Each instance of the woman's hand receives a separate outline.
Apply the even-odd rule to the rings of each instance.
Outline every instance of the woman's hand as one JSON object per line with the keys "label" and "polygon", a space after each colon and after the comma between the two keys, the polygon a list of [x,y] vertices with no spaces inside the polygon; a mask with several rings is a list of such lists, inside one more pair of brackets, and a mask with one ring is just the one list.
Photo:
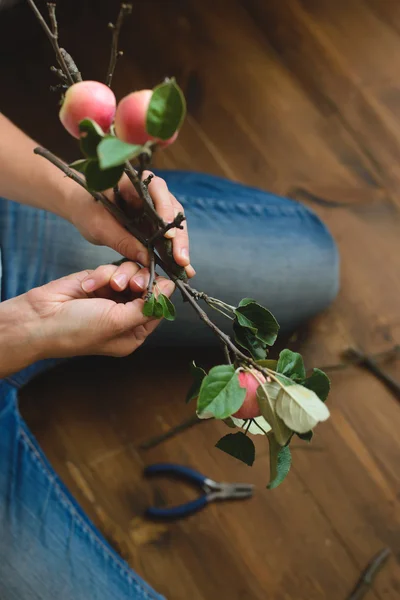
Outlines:
{"label": "woman's hand", "polygon": [[[122,255],[132,260],[136,260],[144,265],[148,265],[148,255],[144,246],[128,233],[100,203],[94,202],[92,197],[86,192],[75,186],[73,197],[69,199],[69,203],[72,208],[71,221],[85,238],[93,244],[109,246]],[[167,222],[171,222],[179,212],[184,212],[183,207],[169,191],[165,182],[162,178],[155,176],[150,183],[148,188],[158,214]],[[178,265],[185,267],[188,277],[192,277],[196,273],[190,264],[188,235],[186,221],[182,223],[183,229],[170,229],[165,236],[173,239],[173,256]],[[123,197],[132,208],[141,209],[142,202],[125,174],[119,185],[120,191]],[[113,191],[105,193],[113,201]],[[142,178],[146,178],[151,172],[145,171]]]}
{"label": "woman's hand", "polygon": [[[84,271],[76,273],[31,290],[25,294],[0,304],[0,335],[3,343],[0,352],[0,378],[17,371],[38,359],[69,357],[81,355],[100,355],[125,356],[137,349],[161,321],[142,315],[144,300],[140,297],[148,282],[149,274],[147,269],[142,269],[134,262],[125,262],[120,266],[108,265],[102,266],[93,271]],[[157,290],[167,296],[173,294],[174,283],[162,277],[156,277]]]}

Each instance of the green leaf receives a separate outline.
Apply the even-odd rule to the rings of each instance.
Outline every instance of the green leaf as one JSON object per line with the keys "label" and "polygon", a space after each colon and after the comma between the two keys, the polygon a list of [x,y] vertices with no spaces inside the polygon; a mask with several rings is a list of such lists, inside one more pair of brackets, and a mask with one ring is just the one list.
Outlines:
{"label": "green leaf", "polygon": [[325,405],[312,390],[306,388],[299,384],[295,384],[286,386],[279,392],[276,403],[276,412],[289,428],[298,433],[304,434],[313,429],[318,422],[326,420],[329,416],[329,410]]}
{"label": "green leaf", "polygon": [[193,360],[190,366],[191,375],[193,376],[193,382],[187,394],[186,399],[186,403],[187,403],[194,399],[198,397],[202,381],[206,375],[206,372],[202,368],[197,366]]}
{"label": "green leaf", "polygon": [[266,348],[266,344],[257,339],[253,333],[249,329],[242,327],[235,321],[233,324],[233,326],[235,341],[242,347],[249,351],[254,359],[265,359],[267,353]]}
{"label": "green leaf", "polygon": [[85,174],[88,187],[92,190],[97,191],[104,191],[117,185],[123,174],[124,166],[122,165],[105,170],[100,169],[98,160],[90,159],[85,169]]}
{"label": "green leaf", "polygon": [[146,130],[150,135],[162,140],[169,140],[181,126],[185,117],[186,111],[186,102],[182,91],[176,83],[175,78],[167,80],[154,88],[147,112],[146,119]]}
{"label": "green leaf", "polygon": [[313,368],[313,372],[303,383],[304,387],[314,391],[321,401],[325,402],[329,394],[330,390],[330,381],[327,375],[321,370],[317,368]]}
{"label": "green leaf", "polygon": [[79,124],[79,128],[81,133],[80,138],[80,146],[83,154],[90,158],[97,158],[97,147],[98,145],[104,137],[104,133],[100,126],[94,121],[87,118],[82,120]]}
{"label": "green leaf", "polygon": [[271,346],[275,343],[279,329],[279,325],[271,312],[256,302],[250,299],[243,299],[235,311],[236,317],[240,326],[250,329],[253,332],[257,339],[270,346]]}
{"label": "green leaf", "polygon": [[216,447],[249,466],[253,465],[255,458],[255,447],[253,441],[242,432],[239,432],[234,434],[228,434],[222,438],[217,442]]}
{"label": "green leaf", "polygon": [[276,360],[268,359],[263,359],[259,360],[256,360],[256,363],[260,365],[261,367],[266,368],[271,370],[276,371],[277,366],[277,362]]}
{"label": "green leaf", "polygon": [[239,307],[245,306],[250,303],[255,303],[256,301],[254,299],[250,298],[243,298],[239,303]]}
{"label": "green leaf", "polygon": [[284,349],[280,353],[276,371],[298,382],[302,382],[306,376],[306,372],[304,366],[303,359],[300,353],[290,351],[289,349]]}
{"label": "green leaf", "polygon": [[163,314],[164,318],[170,321],[176,320],[175,319],[175,314],[176,316],[175,308],[173,304],[169,299],[168,297],[161,293],[158,297],[158,303],[161,304],[163,310]]}
{"label": "green leaf", "polygon": [[275,405],[276,405],[276,401],[281,389],[278,383],[265,384],[260,385],[257,390],[257,400],[262,415],[271,427],[277,441],[282,446],[286,445],[293,433],[291,429],[287,427],[283,420],[277,415]]}
{"label": "green leaf", "polygon": [[154,313],[155,297],[154,292],[147,301],[144,303],[143,310],[143,315],[147,317],[152,317]]}
{"label": "green leaf", "polygon": [[164,313],[163,304],[157,299],[154,304],[153,315],[156,319],[158,319],[162,318]]}
{"label": "green leaf", "polygon": [[143,151],[143,147],[140,145],[134,145],[126,143],[114,136],[108,135],[97,145],[97,155],[99,160],[100,168],[105,169],[119,165],[122,165],[126,162],[139,155]]}
{"label": "green leaf", "polygon": [[74,169],[78,171],[78,172],[85,173],[86,169],[87,166],[90,161],[90,159],[79,159],[70,164],[69,166]]}
{"label": "green leaf", "polygon": [[224,419],[233,414],[240,408],[244,401],[247,389],[240,387],[237,373],[232,365],[220,365],[212,368],[202,382],[198,399],[197,408],[197,412],[201,418],[203,412],[218,419]]}
{"label": "green leaf", "polygon": [[288,474],[291,466],[291,454],[289,446],[280,446],[273,435],[269,434],[268,436],[270,457],[270,481],[267,487],[269,489],[273,489],[277,487],[281,484]]}

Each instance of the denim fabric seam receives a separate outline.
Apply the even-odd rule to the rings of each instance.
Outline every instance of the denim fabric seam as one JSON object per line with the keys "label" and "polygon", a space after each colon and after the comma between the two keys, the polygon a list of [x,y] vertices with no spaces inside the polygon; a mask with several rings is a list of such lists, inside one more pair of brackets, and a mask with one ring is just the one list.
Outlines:
{"label": "denim fabric seam", "polygon": [[[245,207],[247,212],[252,212],[257,216],[259,216],[260,211],[269,214],[303,214],[314,215],[313,211],[307,207],[301,204],[297,204],[297,206],[293,200],[294,206],[280,206],[276,205],[270,206],[255,202],[251,203],[246,203]],[[226,201],[226,195],[224,201],[218,198],[214,198],[198,196],[194,197],[188,195],[176,194],[177,200],[184,203],[202,203],[211,205],[222,208],[230,212],[237,210],[240,212],[244,208],[242,203],[238,202],[236,198],[232,198],[232,201]],[[245,198],[253,197],[249,195]]]}
{"label": "denim fabric seam", "polygon": [[121,574],[125,574],[128,580],[135,586],[138,586],[148,600],[158,600],[161,596],[155,592],[152,596],[148,590],[142,586],[142,582],[136,579],[133,572],[123,564],[122,559],[113,554],[111,550],[103,543],[101,539],[97,537],[93,531],[82,518],[81,516],[71,504],[68,498],[63,491],[58,485],[56,480],[48,470],[44,464],[40,455],[21,426],[19,430],[21,436],[29,447],[32,454],[38,465],[49,480],[58,494],[65,507],[73,518],[77,520],[82,528],[90,538],[100,549],[106,553],[108,557],[116,567],[120,569]]}

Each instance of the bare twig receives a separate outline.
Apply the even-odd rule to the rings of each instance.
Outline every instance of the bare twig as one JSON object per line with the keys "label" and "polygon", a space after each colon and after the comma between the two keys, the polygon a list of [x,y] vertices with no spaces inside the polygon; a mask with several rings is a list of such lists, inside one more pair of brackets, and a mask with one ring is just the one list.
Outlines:
{"label": "bare twig", "polygon": [[[55,28],[57,35],[51,30],[35,4],[34,0],[27,0],[29,5],[32,9],[50,41],[54,50],[59,64],[66,77],[67,81],[71,85],[75,82],[68,68],[58,43],[58,38],[57,25]],[[55,8],[50,8],[50,6],[55,7],[51,3],[49,7],[49,12],[54,12],[54,21],[55,19]]]}
{"label": "bare twig", "polygon": [[117,19],[116,24],[110,23],[108,24],[109,28],[113,31],[112,37],[111,52],[105,83],[110,87],[111,87],[112,80],[116,65],[118,56],[122,56],[122,52],[118,50],[118,43],[120,31],[124,21],[125,17],[131,14],[132,10],[132,4],[128,3],[122,3],[120,9]]}
{"label": "bare twig", "polygon": [[138,173],[130,163],[126,161],[125,166],[125,172],[130,180],[135,189],[138,194],[139,198],[143,201],[145,211],[159,227],[165,227],[166,223],[164,221],[156,211],[154,207],[154,204],[148,191],[147,186],[143,186],[143,183],[139,177]]}
{"label": "bare twig", "polygon": [[154,243],[156,240],[165,235],[165,233],[171,229],[176,228],[183,229],[182,223],[186,218],[183,213],[179,212],[176,216],[173,221],[169,223],[157,230],[151,238],[149,238],[149,243]]}
{"label": "bare twig", "polygon": [[152,293],[153,293],[153,289],[155,277],[155,259],[154,248],[150,245],[148,246],[149,258],[149,268],[150,274],[147,289],[146,299],[149,299]]}
{"label": "bare twig", "polygon": [[232,364],[231,358],[230,354],[229,349],[225,343],[223,343],[223,348],[224,352],[227,362],[229,365]]}
{"label": "bare twig", "polygon": [[375,577],[385,564],[391,554],[391,550],[388,548],[384,548],[374,556],[362,573],[353,590],[347,598],[347,600],[361,600],[371,588]]}
{"label": "bare twig", "polygon": [[[348,355],[345,351],[344,355],[346,358],[346,362],[343,362],[334,364],[326,365],[319,367],[322,371],[338,371],[346,369],[351,366],[360,364],[361,360],[357,356],[353,355]],[[374,354],[368,356],[375,361],[383,361],[388,360],[400,355],[400,345],[397,344],[388,350]]]}
{"label": "bare twig", "polygon": [[346,352],[344,356],[348,356],[351,360],[352,358],[356,359],[358,365],[369,371],[385,384],[386,387],[394,394],[396,398],[400,400],[400,383],[381,369],[372,357],[354,348],[349,348]]}
{"label": "bare twig", "polygon": [[53,36],[57,39],[58,37],[58,26],[56,16],[56,4],[54,3],[50,3],[50,1],[47,5],[50,19]]}
{"label": "bare twig", "polygon": [[195,415],[187,419],[175,427],[171,427],[168,431],[164,433],[154,437],[143,443],[139,447],[139,449],[146,450],[150,449],[169,439],[173,437],[181,432],[200,424],[206,422],[206,420],[201,420]]}

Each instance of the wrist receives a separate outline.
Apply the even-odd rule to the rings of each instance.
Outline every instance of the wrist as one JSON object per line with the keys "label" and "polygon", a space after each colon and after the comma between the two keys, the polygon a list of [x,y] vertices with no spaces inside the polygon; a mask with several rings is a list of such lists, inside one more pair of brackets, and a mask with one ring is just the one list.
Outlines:
{"label": "wrist", "polygon": [[41,347],[40,338],[40,331],[39,320],[30,306],[25,294],[0,303],[0,378],[3,378],[24,368],[45,357]]}

